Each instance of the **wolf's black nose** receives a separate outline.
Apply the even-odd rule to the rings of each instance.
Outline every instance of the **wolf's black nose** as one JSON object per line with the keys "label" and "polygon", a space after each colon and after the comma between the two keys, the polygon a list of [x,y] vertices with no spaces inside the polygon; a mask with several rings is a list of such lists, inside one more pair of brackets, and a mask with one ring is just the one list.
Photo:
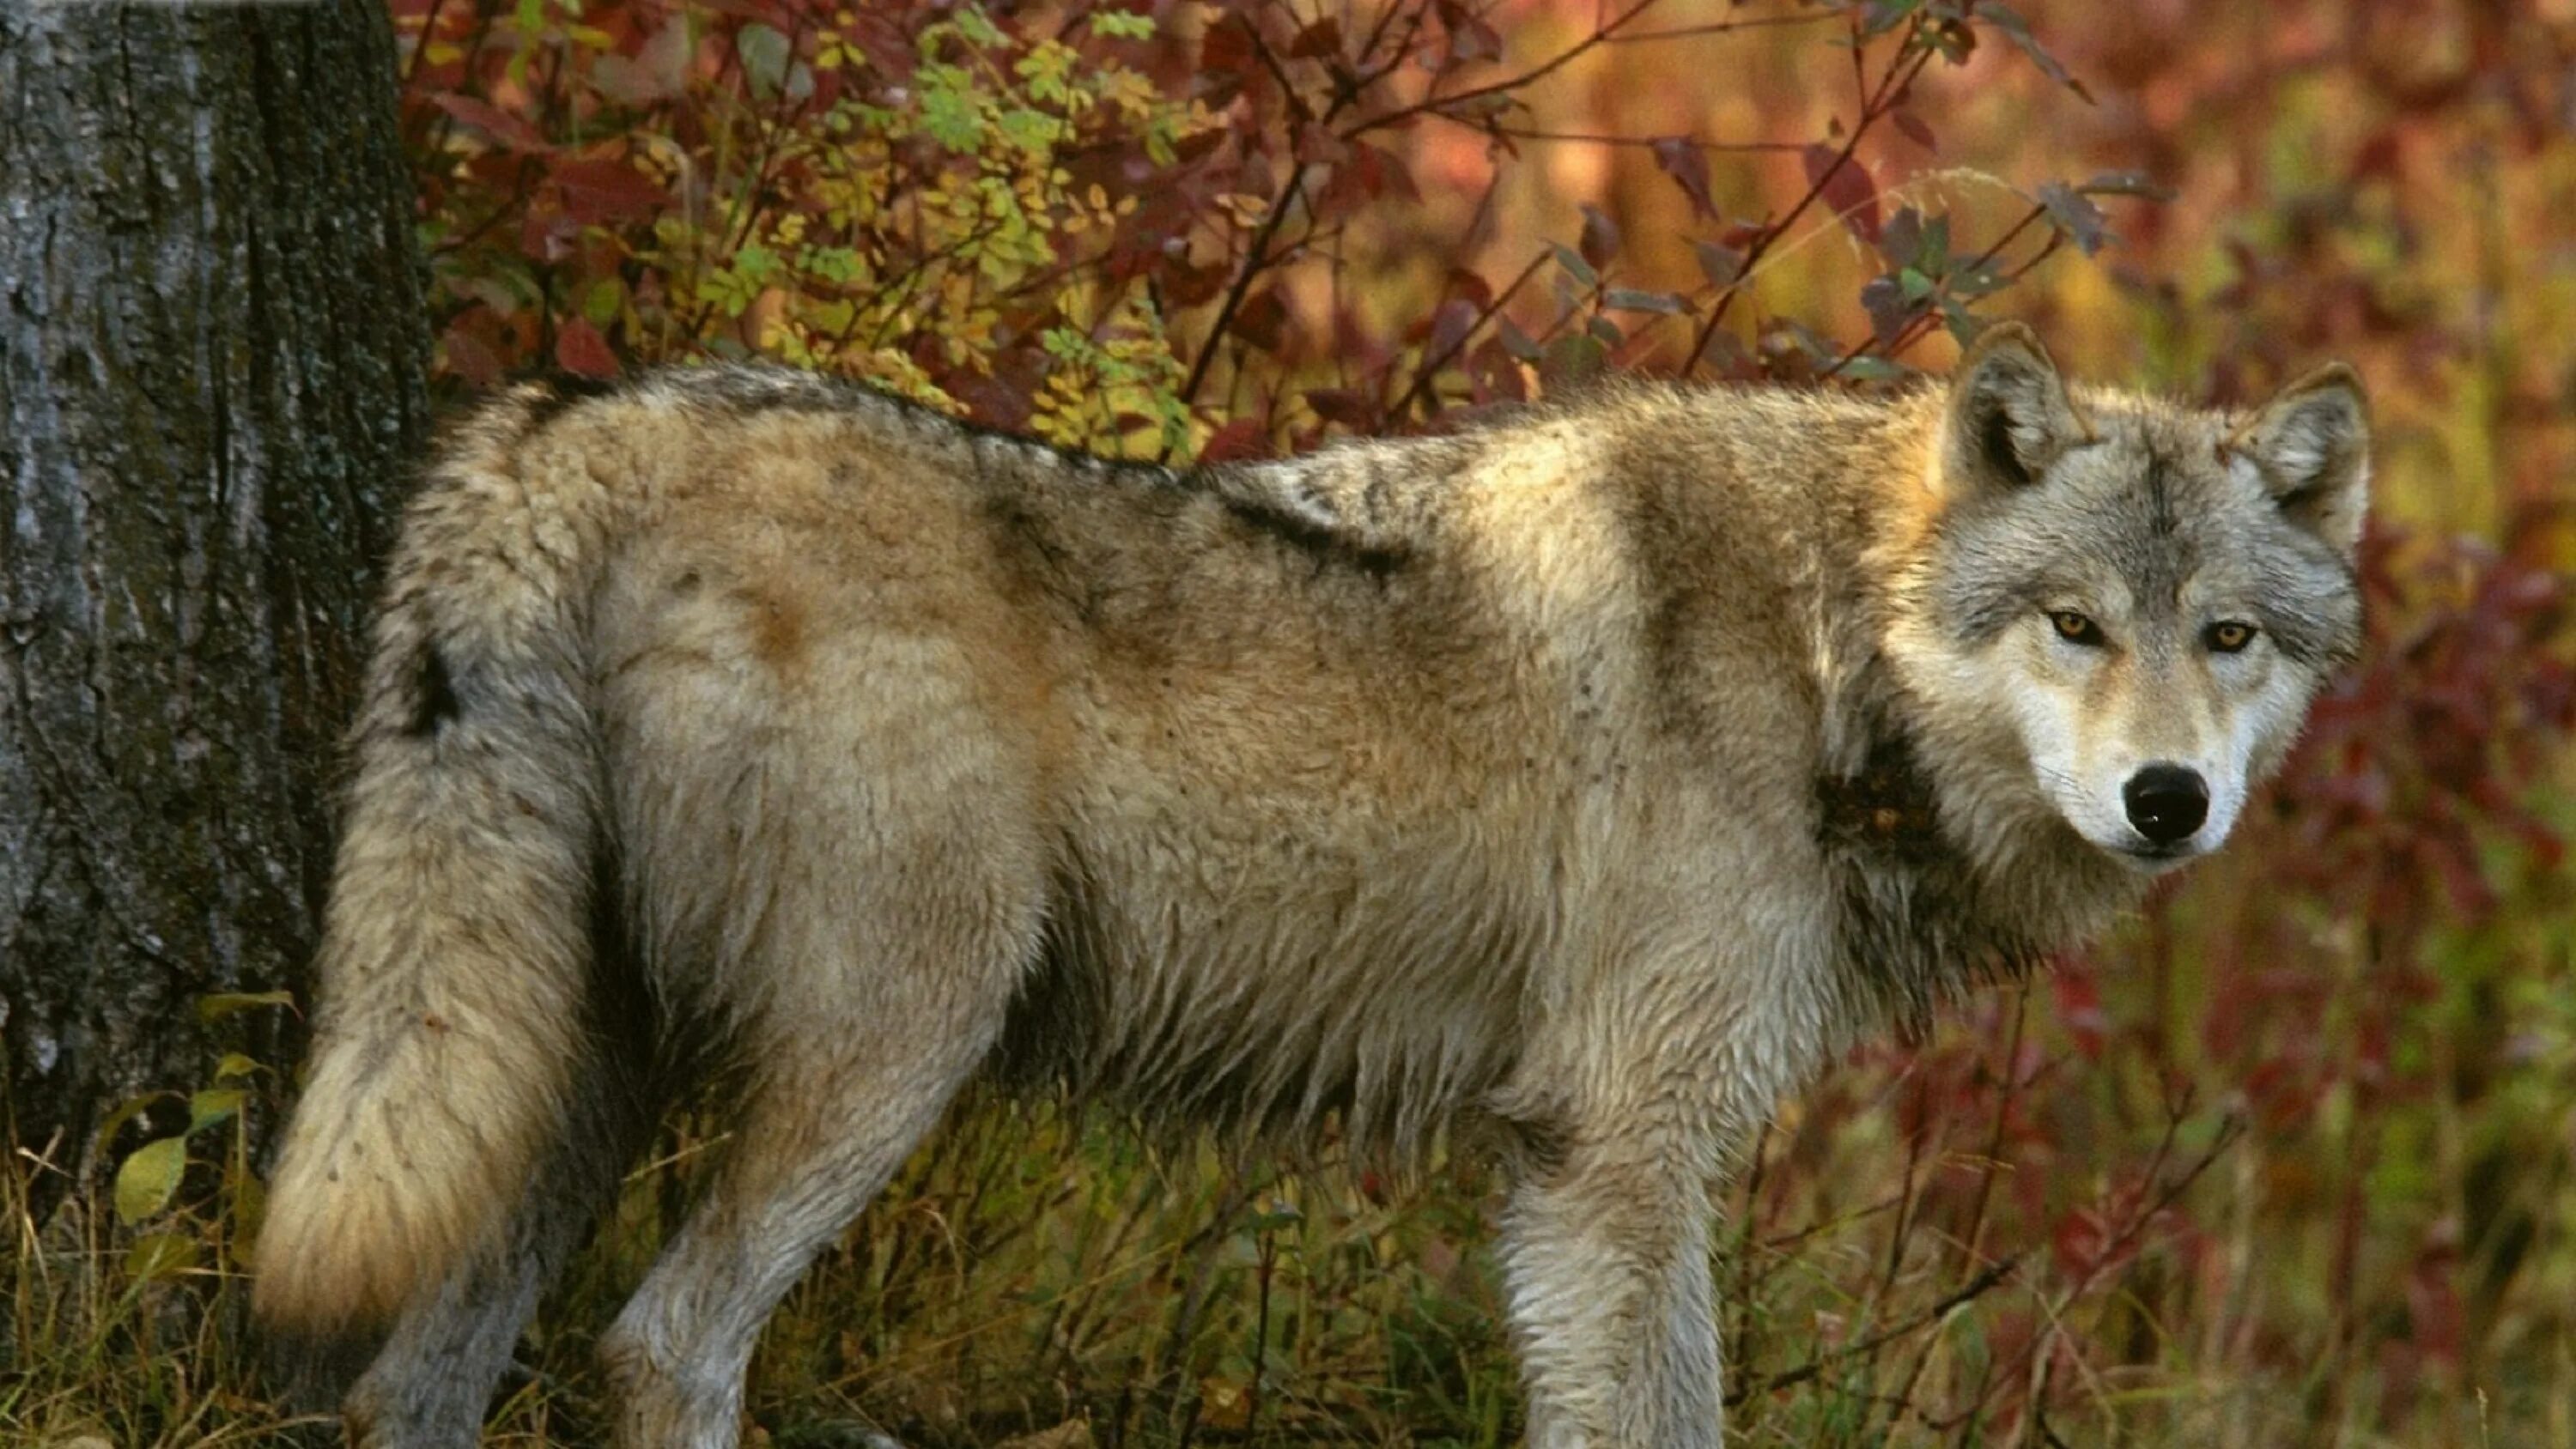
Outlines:
{"label": "wolf's black nose", "polygon": [[2142,768],[2125,785],[2123,795],[2126,811],[2133,826],[2151,842],[2159,846],[2175,844],[2191,836],[2206,820],[2209,795],[2205,781],[2195,770],[2162,761]]}

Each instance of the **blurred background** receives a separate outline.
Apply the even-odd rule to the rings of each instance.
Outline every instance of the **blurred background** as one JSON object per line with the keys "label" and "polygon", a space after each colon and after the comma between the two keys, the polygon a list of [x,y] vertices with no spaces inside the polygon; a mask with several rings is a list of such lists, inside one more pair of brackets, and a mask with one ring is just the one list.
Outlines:
{"label": "blurred background", "polygon": [[[2366,374],[2379,436],[2367,660],[2321,707],[2297,760],[2231,845],[2096,948],[1952,1010],[1929,1040],[1870,1047],[1782,1111],[1730,1196],[1722,1259],[1733,1442],[1751,1445],[2576,1445],[2576,875],[2570,872],[2568,576],[2576,557],[2576,0],[1724,3],[1413,0],[805,5],[789,0],[394,0],[440,387],[454,398],[532,365],[603,375],[686,356],[763,354],[850,375],[1060,442],[1173,460],[1287,454],[1340,434],[1433,429],[1612,370],[1864,389],[1906,387],[1991,317],[2032,321],[2071,372],[2217,403],[2248,402],[2329,357]],[[1491,1184],[1464,1161],[1407,1184],[1139,1142],[1115,1123],[989,1102],[963,1114],[789,1302],[753,1371],[752,1442],[844,1444],[871,1419],[921,1446],[1234,1443],[1508,1444],[1519,1412],[1485,1249]],[[21,1282],[19,1424],[100,1423],[118,1444],[264,1438],[282,1423],[236,1344],[239,1226],[258,1209],[253,1137],[187,1148],[213,1169],[94,1215],[92,1275]],[[684,1118],[541,1321],[494,1430],[503,1443],[589,1443],[602,1423],[586,1350],[681,1209],[709,1138]],[[237,1068],[250,1108],[223,1130],[255,1134],[279,1090]],[[196,1351],[156,1356],[177,1313]]]}

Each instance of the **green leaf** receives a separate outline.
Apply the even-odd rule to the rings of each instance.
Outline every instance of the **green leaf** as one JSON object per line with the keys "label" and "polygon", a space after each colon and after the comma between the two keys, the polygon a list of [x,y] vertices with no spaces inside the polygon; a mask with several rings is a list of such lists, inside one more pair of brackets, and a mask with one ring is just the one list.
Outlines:
{"label": "green leaf", "polygon": [[253,993],[215,993],[200,997],[196,1004],[201,1022],[210,1023],[246,1010],[266,1006],[292,1006],[293,994],[285,990]]}
{"label": "green leaf", "polygon": [[1092,31],[1096,36],[1126,39],[1147,39],[1155,33],[1155,23],[1151,15],[1120,11],[1105,10],[1094,13],[1089,20]]}
{"label": "green leaf", "polygon": [[792,51],[788,37],[773,27],[757,22],[743,25],[735,36],[734,45],[745,75],[758,96],[774,96],[783,88]]}
{"label": "green leaf", "polygon": [[1598,374],[1606,363],[1606,350],[1602,343],[1589,335],[1577,333],[1560,337],[1549,343],[1544,350],[1540,366],[1542,378],[1552,386],[1574,383]]}
{"label": "green leaf", "polygon": [[2098,173],[2074,189],[2088,195],[2117,195],[2138,197],[2161,201],[2171,201],[2177,194],[2175,189],[2158,183],[2146,173],[2134,170]]}
{"label": "green leaf", "polygon": [[1033,155],[1045,154],[1058,141],[1064,125],[1057,117],[1031,108],[1015,107],[1002,112],[997,125],[1005,139],[1024,152]]}
{"label": "green leaf", "polygon": [[96,1142],[101,1148],[111,1143],[119,1129],[148,1109],[155,1103],[176,1094],[157,1090],[130,1098],[113,1109],[102,1121],[97,1131]]}
{"label": "green leaf", "polygon": [[1560,243],[1550,246],[1553,254],[1563,270],[1581,286],[1588,289],[1599,285],[1599,276],[1587,260],[1574,250]]}
{"label": "green leaf", "polygon": [[163,1232],[145,1235],[137,1239],[123,1260],[126,1277],[135,1282],[146,1283],[174,1277],[196,1266],[200,1259],[200,1247],[196,1240],[184,1234]]}
{"label": "green leaf", "polygon": [[[979,150],[985,131],[985,122],[980,108],[973,97],[961,89],[926,83],[922,85],[920,111],[922,128],[935,140],[952,152],[962,154]],[[927,76],[931,68],[925,66],[916,79]]]}
{"label": "green leaf", "polygon": [[1303,1221],[1303,1215],[1295,1206],[1284,1201],[1274,1201],[1266,1210],[1250,1215],[1244,1224],[1247,1230],[1253,1232],[1271,1231],[1292,1226]]}
{"label": "green leaf", "polygon": [[1913,375],[1913,370],[1888,359],[1864,354],[1852,358],[1841,366],[1841,375],[1854,380],[1873,381],[1899,379]]}
{"label": "green leaf", "polygon": [[271,1070],[267,1065],[238,1052],[227,1053],[219,1060],[213,1075],[217,1081],[236,1078],[246,1078]]}
{"label": "green leaf", "polygon": [[2000,31],[2051,81],[2066,88],[2088,104],[2093,104],[2093,97],[2084,84],[2073,76],[2057,58],[2040,44],[2030,29],[2027,21],[2002,0],[1982,0],[1975,13],[1992,28]]}
{"label": "green leaf", "polygon": [[119,1219],[133,1225],[162,1211],[174,1196],[187,1164],[184,1137],[165,1137],[146,1144],[125,1159],[118,1169],[113,1190],[113,1204]]}
{"label": "green leaf", "polygon": [[195,1092],[190,1099],[190,1134],[227,1119],[236,1114],[248,1095],[246,1091],[236,1088],[211,1088]]}
{"label": "green leaf", "polygon": [[1683,300],[1673,294],[1618,287],[1613,287],[1606,290],[1603,302],[1606,306],[1623,310],[1648,312],[1669,315],[1676,315],[1686,310]]}
{"label": "green leaf", "polygon": [[2109,238],[2106,219],[2098,207],[2085,195],[2062,181],[2050,181],[2038,187],[2034,199],[2043,207],[2058,230],[2077,243],[2081,251],[2088,256],[2096,254]]}
{"label": "green leaf", "polygon": [[974,46],[985,49],[999,48],[1006,44],[1007,38],[978,5],[967,5],[957,14],[956,23],[959,33]]}

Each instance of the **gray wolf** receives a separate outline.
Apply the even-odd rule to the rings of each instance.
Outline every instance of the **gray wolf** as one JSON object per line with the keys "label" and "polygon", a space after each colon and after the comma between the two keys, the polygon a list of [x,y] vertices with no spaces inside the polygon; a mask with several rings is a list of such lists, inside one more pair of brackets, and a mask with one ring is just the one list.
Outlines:
{"label": "gray wolf", "polygon": [[1351,442],[1297,460],[1177,470],[1068,455],[803,374],[741,367],[667,371],[588,397],[525,385],[456,428],[407,517],[378,623],[322,956],[316,1046],[257,1247],[256,1310],[276,1333],[375,1350],[344,1411],[363,1444],[466,1444],[538,1290],[633,1158],[668,1092],[720,1080],[732,1138],[714,1183],[602,1342],[623,1446],[732,1445],[747,1357],[770,1309],[978,1074],[1286,1144],[1331,1118],[1359,1149],[1401,1160],[1452,1124],[1490,1151],[1508,1181],[1498,1252],[1536,1447],[1703,1449],[1721,1442],[1709,1193],[1752,1128],[1853,1038],[2096,930],[2163,871],[2215,849],[2361,635],[2354,563],[2367,490],[2368,422],[2357,378],[2330,366],[2241,415],[2067,384],[2031,333],[1987,330],[1947,382],[1881,397],[1632,384],[1433,439]]}

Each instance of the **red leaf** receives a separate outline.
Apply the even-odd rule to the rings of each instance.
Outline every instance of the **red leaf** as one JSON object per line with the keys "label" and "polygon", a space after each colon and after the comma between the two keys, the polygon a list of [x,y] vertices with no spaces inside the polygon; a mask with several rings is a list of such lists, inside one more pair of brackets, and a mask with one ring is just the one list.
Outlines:
{"label": "red leaf", "polygon": [[1817,188],[1824,202],[1864,241],[1876,242],[1880,225],[1878,192],[1865,166],[1856,157],[1845,158],[1837,148],[1821,144],[1810,144],[1801,155],[1810,184]]}
{"label": "red leaf", "polygon": [[633,58],[617,54],[601,55],[594,65],[593,77],[601,92],[622,105],[641,106],[675,98],[683,91],[694,50],[685,18],[673,19],[643,45]]}
{"label": "red leaf", "polygon": [[1452,298],[1436,309],[1430,321],[1425,347],[1426,361],[1447,357],[1458,349],[1480,317],[1479,307],[1463,298]]}
{"label": "red leaf", "polygon": [[840,27],[846,40],[854,42],[864,54],[869,67],[894,84],[909,84],[921,60],[917,44],[899,16],[880,13],[875,6],[848,7]]}
{"label": "red leaf", "polygon": [[1280,343],[1287,312],[1276,288],[1266,288],[1247,299],[1237,312],[1229,330],[1256,349],[1265,352],[1275,352]]}
{"label": "red leaf", "polygon": [[562,211],[547,208],[530,210],[520,220],[520,249],[525,256],[549,262],[558,262],[568,259],[577,249],[580,226]]}
{"label": "red leaf", "polygon": [[448,370],[474,388],[485,388],[497,383],[506,371],[504,361],[468,326],[484,309],[476,308],[452,323],[444,332],[440,340]]}
{"label": "red leaf", "polygon": [[1702,148],[1685,137],[1673,137],[1654,141],[1651,148],[1657,167],[1673,179],[1689,199],[1695,214],[1713,220],[1718,216],[1710,192],[1710,178],[1706,155]]}
{"label": "red leaf", "polygon": [[1898,131],[1928,152],[1938,153],[1937,140],[1931,127],[1915,113],[1907,109],[1899,109],[1890,114],[1890,119]]}
{"label": "red leaf", "polygon": [[584,376],[602,378],[614,376],[619,370],[618,360],[599,330],[587,320],[576,316],[563,321],[557,332],[554,361],[565,370]]}
{"label": "red leaf", "polygon": [[1339,55],[1342,48],[1342,38],[1337,18],[1324,18],[1306,27],[1292,41],[1288,49],[1289,56],[1300,58],[1316,58]]}
{"label": "red leaf", "polygon": [[473,97],[452,93],[432,95],[431,102],[456,120],[483,133],[506,150],[525,153],[543,153],[554,149],[528,121]]}
{"label": "red leaf", "polygon": [[672,203],[669,194],[658,184],[621,161],[601,159],[564,162],[553,170],[552,178],[561,191],[565,212],[580,223],[597,224],[654,214]]}
{"label": "red leaf", "polygon": [[1454,0],[1440,0],[1435,8],[1450,38],[1450,53],[1453,60],[1499,59],[1502,53],[1502,41],[1495,28]]}
{"label": "red leaf", "polygon": [[1742,274],[1746,253],[1736,248],[1704,241],[1695,243],[1695,251],[1702,273],[1712,286],[1724,288],[1734,284]]}
{"label": "red leaf", "polygon": [[1607,266],[1618,252],[1621,244],[1621,232],[1615,221],[1593,206],[1586,204],[1581,207],[1584,221],[1579,244],[1581,256],[1597,270]]}
{"label": "red leaf", "polygon": [[1257,38],[1246,21],[1240,15],[1226,14],[1208,27],[1201,41],[1197,80],[1199,96],[1212,106],[1222,106],[1242,90],[1248,79],[1276,89],[1274,83],[1258,61]]}
{"label": "red leaf", "polygon": [[2080,80],[2076,79],[2054,55],[2040,45],[2028,27],[2027,21],[2001,0],[1983,0],[1976,13],[1992,27],[2001,31],[2050,80],[2065,87],[2088,104],[2094,103],[2092,95]]}
{"label": "red leaf", "polygon": [[2076,189],[2061,181],[2043,183],[2037,190],[2036,198],[2060,231],[2076,242],[2081,251],[2088,256],[2097,253],[2108,238],[2106,219],[2098,207]]}
{"label": "red leaf", "polygon": [[1357,429],[1365,429],[1375,420],[1377,409],[1374,398],[1356,389],[1332,388],[1317,388],[1306,391],[1303,396],[1310,407],[1323,419]]}
{"label": "red leaf", "polygon": [[1500,335],[1489,337],[1472,350],[1469,356],[1469,371],[1476,390],[1476,400],[1480,402],[1499,400],[1522,401],[1526,396],[1526,383],[1511,347]]}
{"label": "red leaf", "polygon": [[1212,433],[1198,454],[1198,461],[1203,464],[1269,457],[1271,452],[1268,431],[1258,417],[1245,417],[1226,424]]}

